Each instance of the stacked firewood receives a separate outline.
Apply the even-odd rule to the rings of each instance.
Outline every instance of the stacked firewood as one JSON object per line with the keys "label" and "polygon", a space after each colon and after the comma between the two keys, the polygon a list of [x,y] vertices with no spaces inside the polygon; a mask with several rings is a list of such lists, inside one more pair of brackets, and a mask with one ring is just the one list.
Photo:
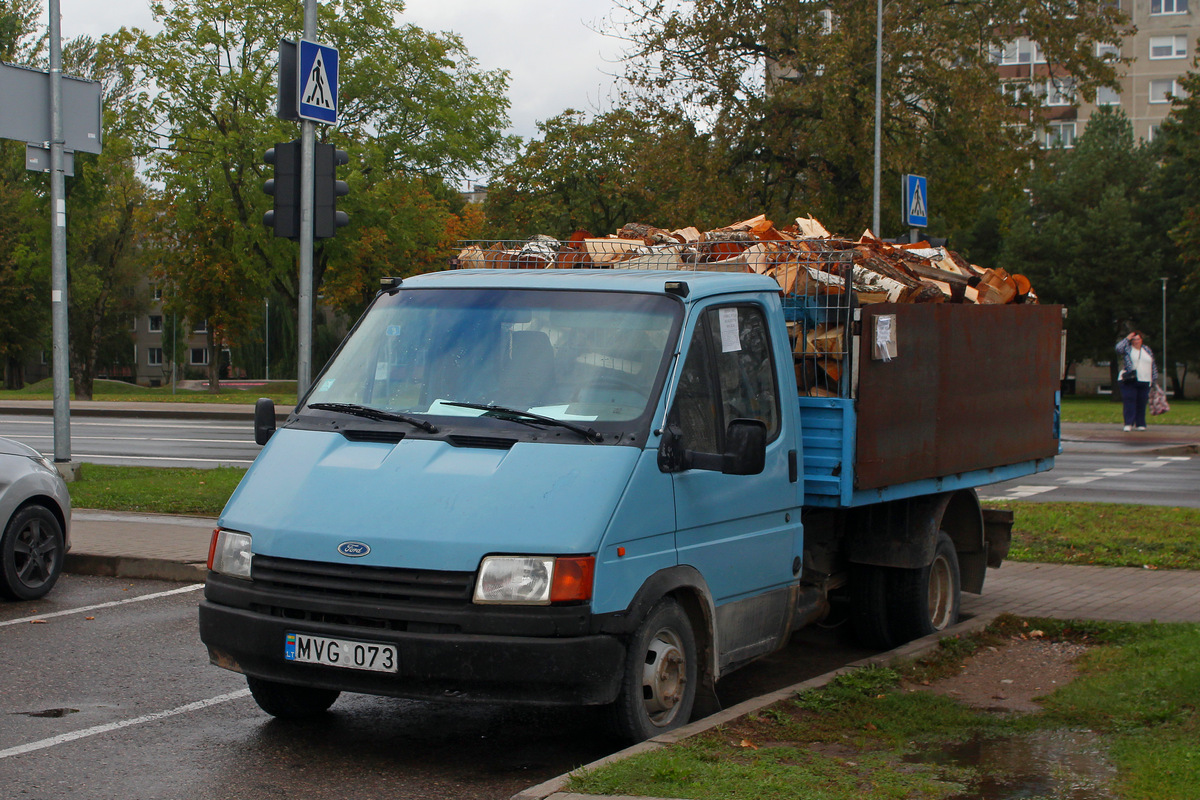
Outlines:
{"label": "stacked firewood", "polygon": [[947,302],[977,304],[1034,303],[1038,300],[1025,276],[974,266],[952,251],[923,242],[906,246],[885,242],[867,231],[856,241],[834,236],[812,217],[801,217],[781,230],[762,215],[704,233],[693,227],[669,231],[641,223],[628,223],[615,234],[600,239],[580,231],[564,242],[545,236],[535,236],[523,243],[496,242],[490,245],[470,245],[460,252],[456,264],[463,268],[612,268],[756,272],[774,277],[786,295],[835,295],[853,291],[859,304],[882,302],[914,303]]}

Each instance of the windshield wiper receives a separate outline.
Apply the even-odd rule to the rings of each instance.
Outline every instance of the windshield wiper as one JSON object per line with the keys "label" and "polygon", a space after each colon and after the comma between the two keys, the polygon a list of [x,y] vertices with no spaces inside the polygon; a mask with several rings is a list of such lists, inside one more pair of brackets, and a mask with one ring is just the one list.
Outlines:
{"label": "windshield wiper", "polygon": [[442,400],[441,404],[482,410],[513,419],[518,422],[531,421],[563,428],[578,434],[590,442],[601,442],[603,438],[602,434],[589,427],[583,426],[524,410],[490,404],[450,401]]}
{"label": "windshield wiper", "polygon": [[356,404],[342,403],[308,403],[307,408],[318,410],[327,410],[340,412],[375,420],[403,422],[412,425],[432,434],[438,432],[437,427],[427,421],[408,415],[385,411]]}

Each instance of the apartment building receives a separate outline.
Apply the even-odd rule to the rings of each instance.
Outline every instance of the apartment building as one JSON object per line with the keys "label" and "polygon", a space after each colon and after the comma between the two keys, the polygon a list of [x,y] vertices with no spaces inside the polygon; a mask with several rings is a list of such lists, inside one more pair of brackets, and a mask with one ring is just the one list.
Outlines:
{"label": "apartment building", "polygon": [[1135,137],[1151,141],[1171,108],[1170,97],[1181,93],[1180,78],[1192,68],[1200,35],[1200,0],[1113,0],[1129,17],[1137,31],[1117,45],[1097,45],[1097,55],[1132,59],[1119,77],[1119,89],[1102,88],[1092,103],[1083,102],[1076,94],[1072,80],[1066,75],[1052,75],[1036,42],[1023,37],[1011,41],[996,57],[997,69],[1007,92],[1032,92],[1043,100],[1047,125],[1043,143],[1047,146],[1072,147],[1093,113],[1101,106],[1119,106],[1132,123]]}
{"label": "apartment building", "polygon": [[205,377],[211,356],[208,347],[206,322],[192,323],[183,319],[177,323],[163,308],[161,289],[153,288],[149,310],[134,320],[132,329],[135,363],[132,375],[110,376],[133,380],[138,384],[150,386],[168,385],[172,379],[171,363],[172,337],[182,337],[185,341],[183,360],[175,365],[175,380]]}

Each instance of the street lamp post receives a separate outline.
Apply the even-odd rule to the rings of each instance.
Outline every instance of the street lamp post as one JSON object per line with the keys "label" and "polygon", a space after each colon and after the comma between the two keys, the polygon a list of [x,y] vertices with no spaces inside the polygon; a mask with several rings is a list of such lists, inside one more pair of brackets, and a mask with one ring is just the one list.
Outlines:
{"label": "street lamp post", "polygon": [[1168,368],[1167,351],[1167,321],[1166,310],[1167,288],[1168,277],[1160,278],[1162,285],[1162,346],[1163,384],[1164,393],[1167,389],[1167,379],[1165,370]]}
{"label": "street lamp post", "polygon": [[873,200],[872,231],[877,236],[882,236],[880,226],[881,142],[882,102],[882,46],[883,24],[883,0],[877,0],[877,24],[875,94],[874,147],[873,182]]}

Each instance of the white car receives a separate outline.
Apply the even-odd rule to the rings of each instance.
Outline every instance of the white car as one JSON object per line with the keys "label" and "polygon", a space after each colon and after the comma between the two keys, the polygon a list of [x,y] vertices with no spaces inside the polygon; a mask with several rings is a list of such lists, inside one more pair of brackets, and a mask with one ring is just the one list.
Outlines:
{"label": "white car", "polygon": [[51,462],[34,449],[16,441],[0,438],[0,595],[15,600],[32,600],[44,596],[55,585],[70,544],[69,534],[71,506],[66,484]]}

